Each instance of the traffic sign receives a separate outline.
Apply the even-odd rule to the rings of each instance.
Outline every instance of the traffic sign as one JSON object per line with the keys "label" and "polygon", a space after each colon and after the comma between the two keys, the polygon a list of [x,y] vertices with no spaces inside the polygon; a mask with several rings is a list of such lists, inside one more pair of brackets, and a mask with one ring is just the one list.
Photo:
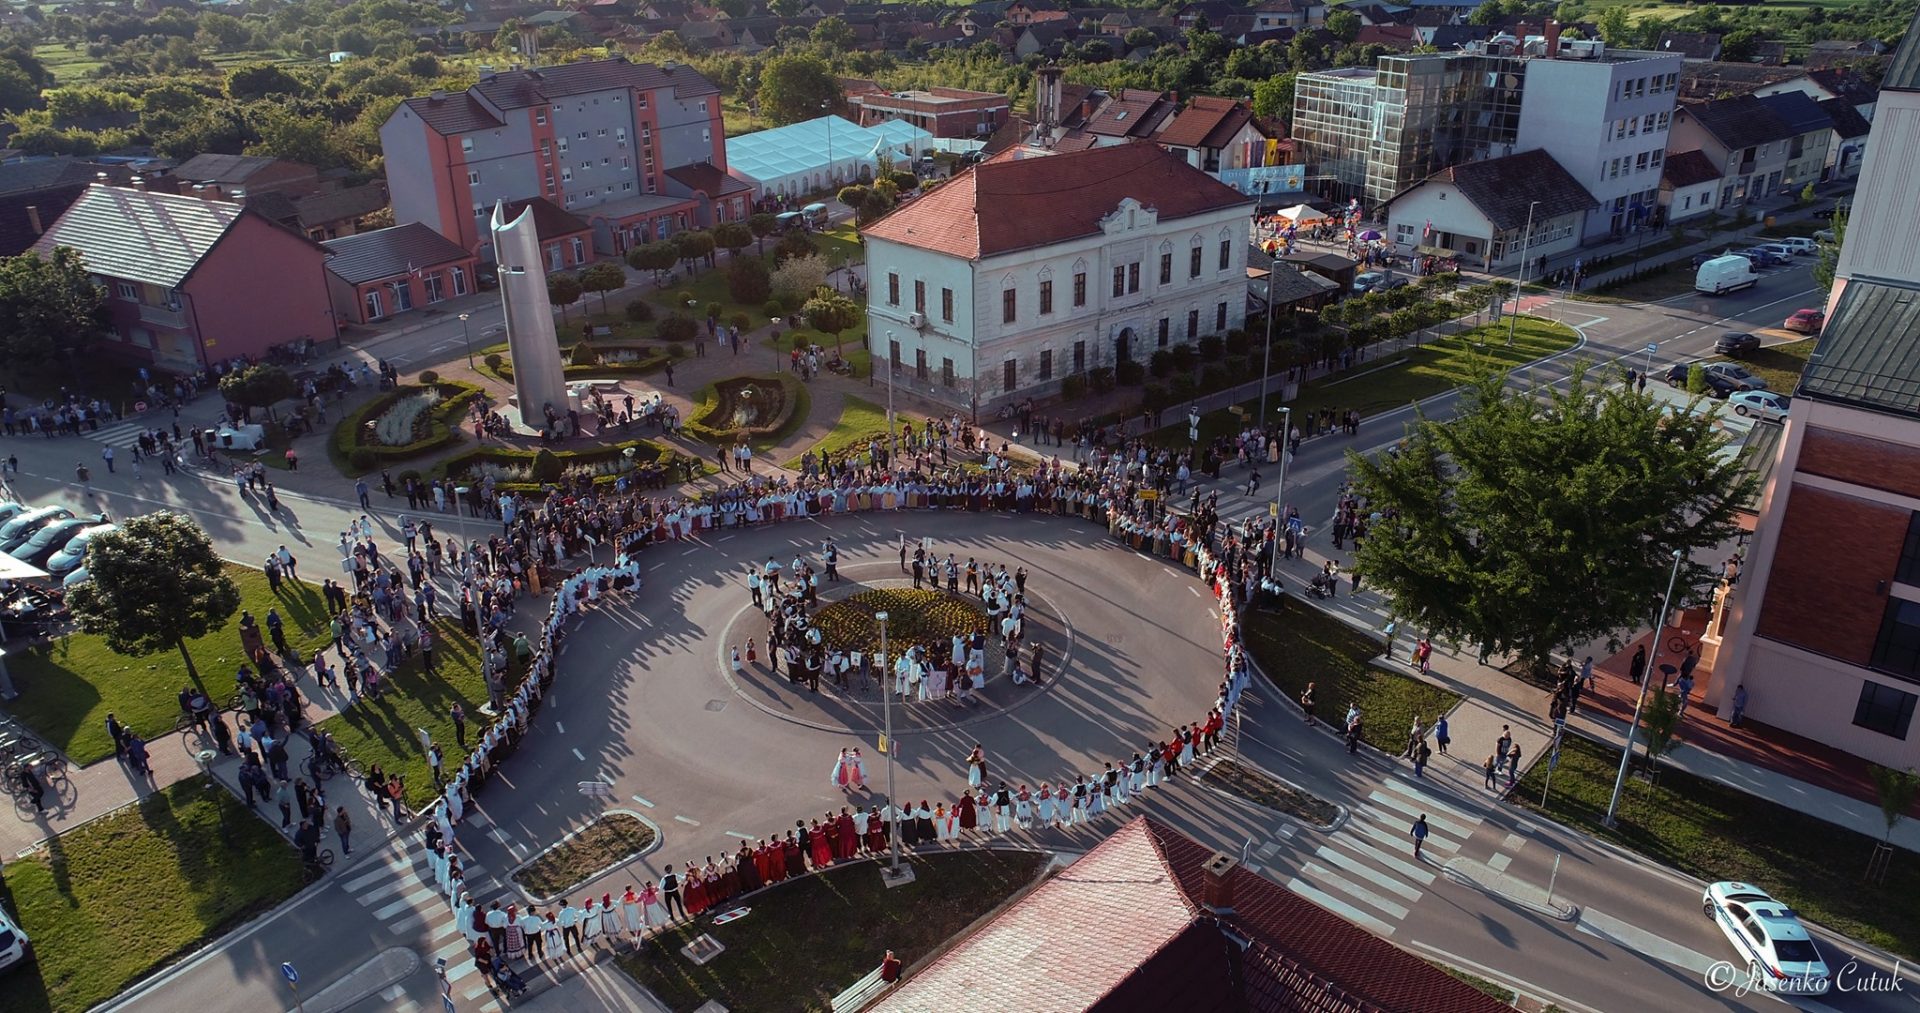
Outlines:
{"label": "traffic sign", "polygon": [[442,996],[444,1013],[457,1013],[454,998],[449,994],[443,994]]}
{"label": "traffic sign", "polygon": [[1658,344],[1657,342],[1649,342],[1645,349],[1646,353],[1650,355],[1657,352]]}
{"label": "traffic sign", "polygon": [[283,976],[290,984],[296,984],[299,980],[299,975],[295,967],[289,962],[282,962],[280,969]]}

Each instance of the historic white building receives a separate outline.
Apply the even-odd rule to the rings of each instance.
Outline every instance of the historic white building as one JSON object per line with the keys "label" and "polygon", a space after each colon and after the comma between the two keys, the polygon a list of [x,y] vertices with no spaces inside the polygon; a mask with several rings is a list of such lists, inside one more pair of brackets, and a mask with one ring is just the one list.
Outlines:
{"label": "historic white building", "polygon": [[1247,198],[1153,144],[1128,144],[1066,153],[1017,148],[965,172],[863,229],[867,244],[870,348],[874,357],[891,363],[896,380],[962,407],[1054,392],[1063,378],[1131,360],[1144,364],[1153,351],[1242,327],[1246,311]]}

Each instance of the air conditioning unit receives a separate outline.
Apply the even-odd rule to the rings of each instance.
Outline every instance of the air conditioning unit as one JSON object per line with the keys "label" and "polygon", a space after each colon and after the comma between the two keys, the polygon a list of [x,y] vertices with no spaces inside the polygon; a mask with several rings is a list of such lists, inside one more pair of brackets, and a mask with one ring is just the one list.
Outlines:
{"label": "air conditioning unit", "polygon": [[908,314],[908,322],[909,326],[915,329],[920,329],[926,327],[926,317],[921,313],[917,312],[913,312]]}

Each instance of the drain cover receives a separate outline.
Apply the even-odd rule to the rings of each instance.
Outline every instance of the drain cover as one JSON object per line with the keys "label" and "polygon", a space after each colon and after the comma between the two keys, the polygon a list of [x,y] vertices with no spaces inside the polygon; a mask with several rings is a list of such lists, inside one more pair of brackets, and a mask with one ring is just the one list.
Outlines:
{"label": "drain cover", "polygon": [[705,705],[705,709],[710,712],[718,712],[724,709],[726,705],[726,701],[719,699],[711,699]]}

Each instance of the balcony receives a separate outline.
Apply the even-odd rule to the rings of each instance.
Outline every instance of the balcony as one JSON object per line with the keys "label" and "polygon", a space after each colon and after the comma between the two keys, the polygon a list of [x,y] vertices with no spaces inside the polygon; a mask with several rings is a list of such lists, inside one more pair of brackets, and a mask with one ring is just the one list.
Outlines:
{"label": "balcony", "polygon": [[175,329],[186,329],[188,325],[187,312],[182,308],[170,308],[166,306],[142,303],[137,306],[137,316],[142,323]]}

